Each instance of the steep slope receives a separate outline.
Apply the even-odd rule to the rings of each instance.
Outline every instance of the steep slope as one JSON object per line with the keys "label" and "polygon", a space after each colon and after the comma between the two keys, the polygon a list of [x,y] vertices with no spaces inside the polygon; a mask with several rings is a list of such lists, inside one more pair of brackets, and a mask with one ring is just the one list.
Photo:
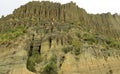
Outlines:
{"label": "steep slope", "polygon": [[119,64],[120,56],[120,28],[119,30],[120,24],[120,16],[116,14],[112,15],[109,13],[92,15],[94,14],[89,14],[83,9],[78,7],[75,3],[71,2],[66,4],[55,3],[47,1],[43,1],[41,2],[37,1],[33,1],[26,4],[17,9],[11,14],[7,16],[0,19],[0,33],[1,31],[0,38],[0,73],[3,74],[17,74],[21,73],[17,71],[19,71],[23,74],[23,73],[28,74],[35,74],[33,73],[40,74],[114,74],[119,74],[120,72],[120,62]]}
{"label": "steep slope", "polygon": [[[27,38],[27,35],[24,35],[19,37],[18,38],[11,41],[9,41],[9,43],[2,44],[0,47],[0,74],[33,74],[33,73],[27,70],[26,66],[26,62],[28,55],[27,57],[27,53],[26,50],[24,50],[27,44],[26,43],[27,40],[28,42],[29,38]],[[19,71],[20,70],[22,71]]]}

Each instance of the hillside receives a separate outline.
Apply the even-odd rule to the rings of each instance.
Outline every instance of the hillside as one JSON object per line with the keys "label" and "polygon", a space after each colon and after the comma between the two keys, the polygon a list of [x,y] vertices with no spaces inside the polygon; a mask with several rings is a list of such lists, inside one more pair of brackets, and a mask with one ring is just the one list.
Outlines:
{"label": "hillside", "polygon": [[72,2],[65,4],[55,3],[47,1],[43,1],[41,2],[37,1],[33,1],[24,5],[19,8],[14,10],[13,14],[11,14],[5,17],[3,16],[0,20],[0,74],[119,74],[120,72],[120,49],[120,16],[117,14],[106,13],[102,14],[90,14],[88,13],[83,9],[79,7],[73,2]]}

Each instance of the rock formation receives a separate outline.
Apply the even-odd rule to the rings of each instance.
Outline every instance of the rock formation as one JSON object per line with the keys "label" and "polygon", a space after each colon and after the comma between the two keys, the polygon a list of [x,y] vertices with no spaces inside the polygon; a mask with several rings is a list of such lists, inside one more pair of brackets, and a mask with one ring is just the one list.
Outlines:
{"label": "rock formation", "polygon": [[120,16],[117,14],[110,15],[112,14],[110,13],[96,14],[91,14],[87,13],[84,9],[80,8],[73,2],[72,2],[65,4],[55,3],[47,1],[43,1],[41,2],[37,1],[33,1],[24,5],[19,8],[14,10],[13,14],[11,14],[7,16],[0,19],[0,74],[55,74],[119,74],[120,72],[120,61],[119,63],[120,57],[120,27]]}

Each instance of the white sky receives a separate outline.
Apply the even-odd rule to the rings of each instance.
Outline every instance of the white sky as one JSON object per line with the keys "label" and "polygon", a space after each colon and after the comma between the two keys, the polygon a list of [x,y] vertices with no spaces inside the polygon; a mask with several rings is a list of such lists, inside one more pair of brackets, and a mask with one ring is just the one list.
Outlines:
{"label": "white sky", "polygon": [[[104,13],[111,12],[112,14],[116,13],[120,14],[120,0],[46,0],[48,1],[52,1],[57,2],[66,3],[71,1],[76,2],[76,3],[80,8],[84,8],[88,13],[98,14],[96,13]],[[14,9],[20,7],[20,5],[23,5],[30,1],[34,1],[32,0],[2,0],[0,3],[0,18],[2,14],[3,15],[7,15],[12,13]]]}

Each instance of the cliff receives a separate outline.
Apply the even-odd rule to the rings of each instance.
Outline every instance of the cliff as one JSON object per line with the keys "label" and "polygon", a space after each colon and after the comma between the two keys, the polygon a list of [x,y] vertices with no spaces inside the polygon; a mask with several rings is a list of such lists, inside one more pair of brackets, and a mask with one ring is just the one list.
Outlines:
{"label": "cliff", "polygon": [[120,27],[120,15],[116,14],[111,15],[111,13],[97,14],[91,14],[87,13],[84,9],[80,8],[73,2],[72,2],[65,4],[55,3],[47,1],[43,1],[41,2],[37,1],[33,1],[26,4],[17,9],[14,10],[13,14],[11,14],[7,16],[0,19],[0,54],[1,52],[0,58],[1,56],[0,63],[0,73],[2,74],[6,73],[7,74],[19,74],[18,70],[22,72],[20,73],[35,74],[33,73],[40,74],[114,74],[119,74],[120,72],[119,62],[120,58]]}

